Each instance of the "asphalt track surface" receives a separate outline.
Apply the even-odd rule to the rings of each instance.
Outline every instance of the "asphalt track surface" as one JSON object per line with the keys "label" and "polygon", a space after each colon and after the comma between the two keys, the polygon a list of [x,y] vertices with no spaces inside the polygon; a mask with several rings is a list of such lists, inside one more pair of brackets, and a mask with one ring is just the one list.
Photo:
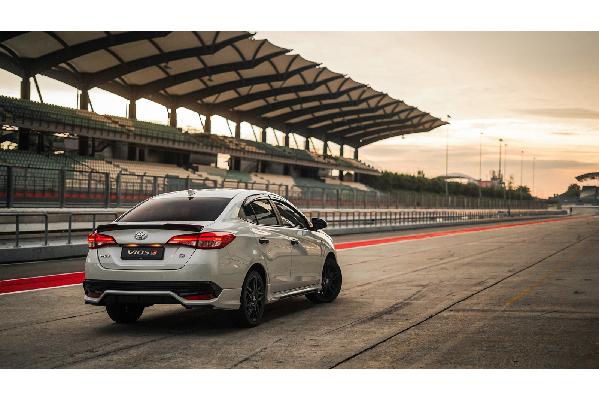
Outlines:
{"label": "asphalt track surface", "polygon": [[[494,225],[492,229],[450,233],[451,228],[337,237],[337,242],[363,242],[338,251],[344,277],[344,287],[336,303],[316,306],[300,296],[267,306],[264,323],[253,330],[235,328],[227,312],[210,310],[188,310],[174,305],[154,306],[147,309],[137,324],[124,326],[112,323],[102,308],[83,305],[81,285],[4,294],[0,296],[0,368],[458,368],[599,368],[599,217],[584,216],[557,221],[506,227]],[[0,280],[82,271],[82,258],[0,266]],[[391,242],[375,245],[379,239],[392,238]]]}

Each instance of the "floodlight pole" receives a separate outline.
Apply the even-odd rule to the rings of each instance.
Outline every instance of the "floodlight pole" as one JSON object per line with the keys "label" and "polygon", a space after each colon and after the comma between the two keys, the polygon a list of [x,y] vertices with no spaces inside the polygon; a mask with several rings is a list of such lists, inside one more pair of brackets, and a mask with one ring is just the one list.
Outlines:
{"label": "floodlight pole", "polygon": [[480,132],[479,141],[479,199],[482,198],[482,186],[481,188],[482,182],[482,142],[483,132]]}
{"label": "floodlight pole", "polygon": [[521,154],[520,175],[520,200],[522,200],[523,194],[523,162],[524,150],[521,150]]}
{"label": "floodlight pole", "polygon": [[503,167],[504,175],[506,175],[507,179],[506,183],[505,181],[505,185],[504,198],[508,199],[507,198],[508,196],[509,182],[509,177],[507,174],[507,143],[505,143],[504,146],[504,163]]}
{"label": "floodlight pole", "polygon": [[[449,207],[449,202],[448,181],[448,159],[449,147],[448,143],[449,123],[448,125],[445,131],[446,131],[446,136],[445,167],[445,185],[446,203],[446,207]],[[447,117],[449,119],[451,118],[448,114]]]}
{"label": "floodlight pole", "polygon": [[501,137],[499,140],[499,159],[498,176],[500,187],[503,182],[502,171],[502,144],[503,140]]}
{"label": "floodlight pole", "polygon": [[[506,190],[505,194],[507,201],[507,206],[508,216],[511,215],[510,204],[511,194],[509,191],[509,174],[508,177],[508,181],[506,185]],[[505,146],[504,157],[504,172],[507,176],[507,142],[503,145]]]}
{"label": "floodlight pole", "polygon": [[534,196],[535,186],[535,162],[537,159],[537,157],[533,156],[532,157],[532,189],[530,192],[531,195]]}

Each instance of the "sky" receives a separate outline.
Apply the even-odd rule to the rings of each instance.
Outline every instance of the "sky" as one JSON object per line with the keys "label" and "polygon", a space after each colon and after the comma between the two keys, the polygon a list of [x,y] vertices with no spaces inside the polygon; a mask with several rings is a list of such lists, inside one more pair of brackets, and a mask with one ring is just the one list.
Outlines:
{"label": "sky", "polygon": [[[291,49],[306,59],[319,62],[333,71],[347,74],[355,80],[446,120],[449,114],[451,124],[429,132],[388,139],[360,148],[360,158],[378,168],[398,172],[415,173],[421,169],[429,178],[445,173],[445,145],[449,147],[448,171],[479,177],[479,151],[482,143],[482,179],[488,179],[492,170],[498,167],[500,137],[507,145],[507,175],[513,175],[515,183],[533,187],[532,161],[535,157],[534,194],[543,197],[563,192],[578,174],[599,170],[599,50],[599,33],[594,32],[257,32],[256,39],[265,38],[279,46]],[[39,77],[44,102],[76,107],[76,90],[49,78]],[[125,116],[126,100],[95,88],[89,94],[96,112]],[[164,107],[141,99],[138,104],[138,119],[167,123],[167,112]],[[0,93],[18,97],[19,78],[0,70]],[[191,111],[179,109],[179,126],[201,128],[201,117]],[[220,134],[231,135],[224,119],[213,118],[213,130]],[[253,138],[251,126],[243,124],[242,137]],[[269,141],[275,144],[275,135],[282,144],[282,134],[269,135]],[[303,146],[302,138],[296,137],[298,146]],[[34,89],[31,99],[38,100]]]}

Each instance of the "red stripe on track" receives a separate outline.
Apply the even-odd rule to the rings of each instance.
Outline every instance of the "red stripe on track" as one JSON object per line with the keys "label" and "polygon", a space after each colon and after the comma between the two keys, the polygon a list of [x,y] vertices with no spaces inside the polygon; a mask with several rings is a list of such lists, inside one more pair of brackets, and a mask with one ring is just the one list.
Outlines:
{"label": "red stripe on track", "polygon": [[5,280],[0,280],[0,294],[47,288],[69,285],[78,284],[82,283],[84,279],[84,272],[77,272],[71,273],[53,275]]}
{"label": "red stripe on track", "polygon": [[[480,226],[460,229],[409,235],[382,238],[378,239],[365,240],[339,243],[335,245],[335,249],[338,250],[386,244],[406,241],[419,240],[438,237],[476,232],[487,231],[521,226],[563,221],[567,218],[563,218],[540,220],[542,221],[530,221],[506,224],[489,226]],[[581,217],[571,217],[566,219],[568,220],[576,219]]]}
{"label": "red stripe on track", "polygon": [[[566,218],[549,219],[540,221],[530,221],[490,226],[482,226],[451,230],[418,234],[359,241],[339,243],[334,246],[338,250],[408,241],[468,233],[486,231],[527,225],[531,225],[575,219],[583,217],[570,217]],[[84,279],[84,272],[76,272],[74,273],[69,273],[35,277],[0,280],[0,294],[19,292],[40,289],[57,287],[82,283]]]}

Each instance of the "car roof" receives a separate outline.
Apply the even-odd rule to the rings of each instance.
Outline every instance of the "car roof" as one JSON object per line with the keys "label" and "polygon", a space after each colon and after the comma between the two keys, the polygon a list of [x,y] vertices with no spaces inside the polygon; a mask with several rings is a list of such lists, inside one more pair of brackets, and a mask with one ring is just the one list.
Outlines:
{"label": "car roof", "polygon": [[252,195],[262,194],[275,195],[266,191],[243,189],[234,189],[219,188],[215,189],[194,189],[184,190],[160,194],[153,198],[161,198],[194,197],[214,197],[233,198],[239,195],[243,195],[246,197]]}

